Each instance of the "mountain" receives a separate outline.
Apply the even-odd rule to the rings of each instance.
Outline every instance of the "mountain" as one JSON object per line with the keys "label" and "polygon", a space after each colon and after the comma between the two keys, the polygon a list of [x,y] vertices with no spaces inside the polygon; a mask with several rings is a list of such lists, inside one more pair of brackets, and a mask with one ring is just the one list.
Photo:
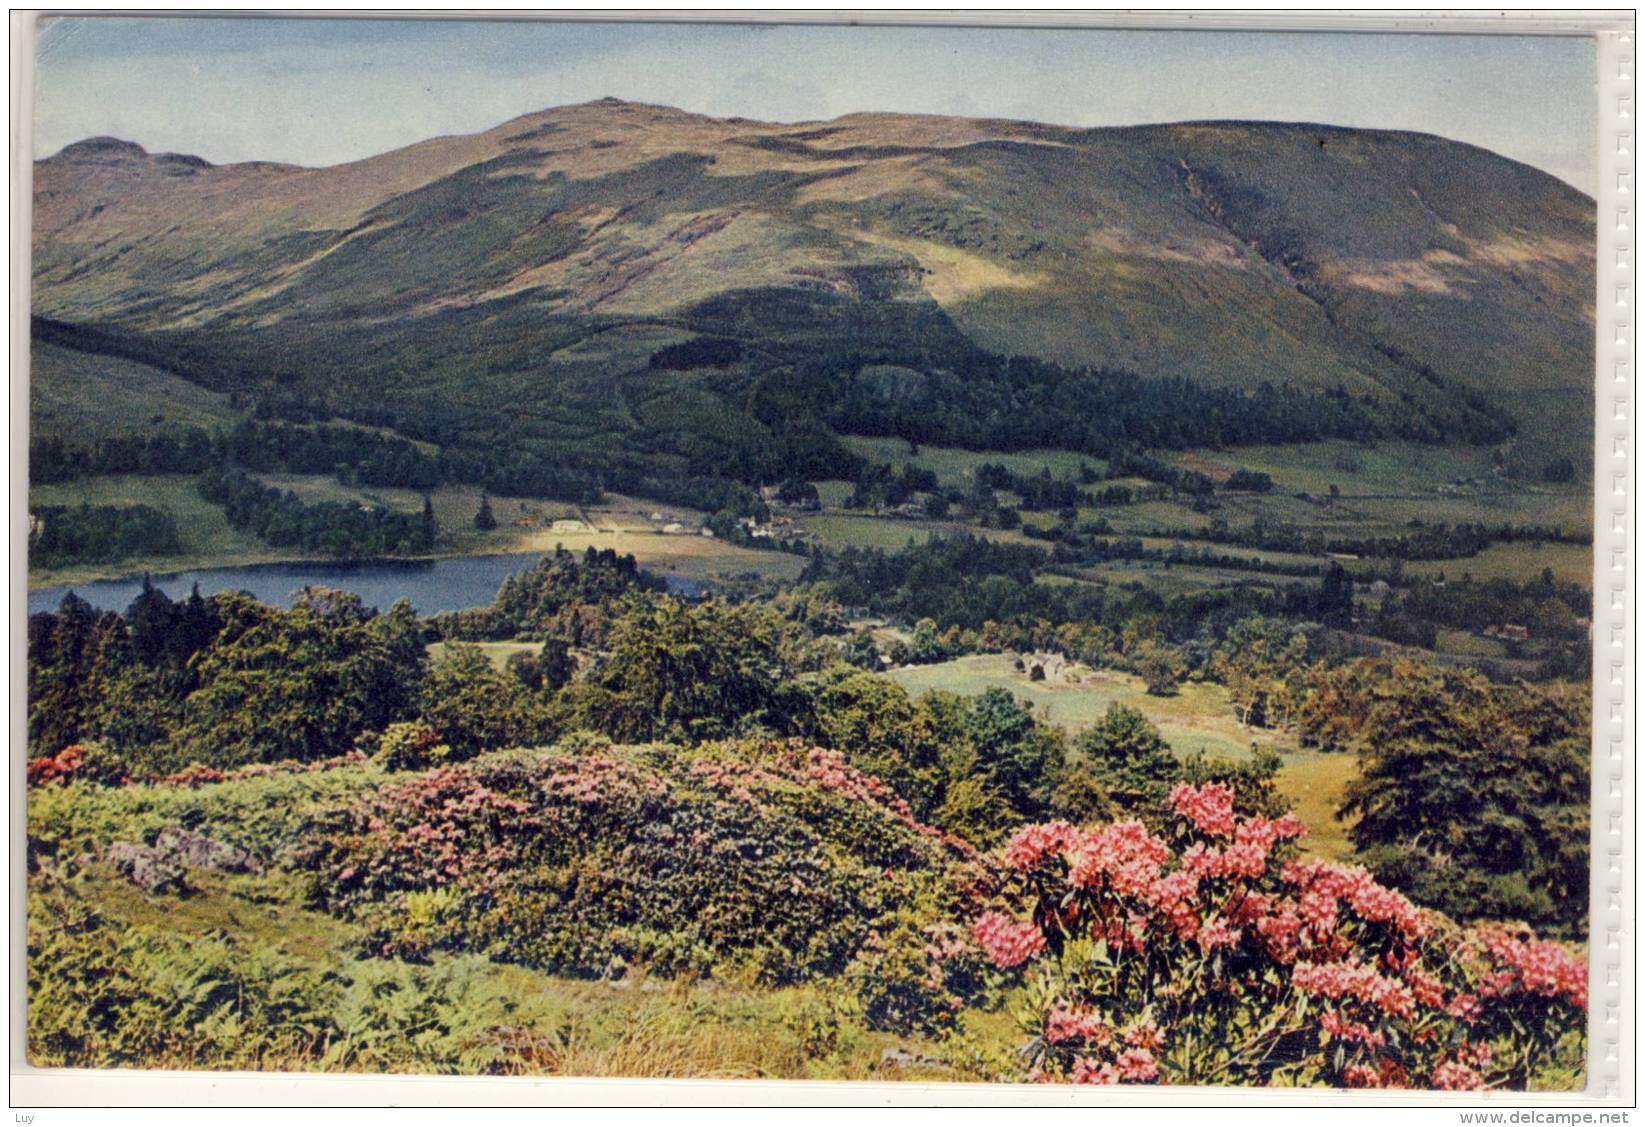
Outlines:
{"label": "mountain", "polygon": [[[1325,429],[1506,442],[1511,464],[1528,471],[1559,454],[1584,464],[1591,444],[1595,202],[1556,178],[1478,148],[1426,135],[1295,124],[1216,122],[1096,129],[926,116],[855,114],[824,123],[770,124],[609,100],[543,111],[472,136],[438,138],[359,162],[315,169],[263,162],[222,166],[105,137],[76,143],[35,165],[33,310],[56,339],[151,362],[218,390],[323,403],[328,412],[391,423],[434,441],[493,445],[541,458],[590,457],[615,444],[648,469],[700,470],[728,451],[769,442],[786,414],[815,412],[823,427],[963,440],[961,430],[921,430],[955,395],[990,417],[1037,403],[1032,384],[1051,378],[1059,402],[1084,378],[1133,379],[1085,413],[1169,386],[1180,416],[1184,383],[1230,420],[1259,392],[1281,417],[1311,402],[1342,404]],[[1227,423],[1223,442],[1269,437],[1263,425]],[[1030,357],[1054,368],[1006,371],[1001,357]],[[1139,435],[1169,445],[1173,430],[1155,419]]]}

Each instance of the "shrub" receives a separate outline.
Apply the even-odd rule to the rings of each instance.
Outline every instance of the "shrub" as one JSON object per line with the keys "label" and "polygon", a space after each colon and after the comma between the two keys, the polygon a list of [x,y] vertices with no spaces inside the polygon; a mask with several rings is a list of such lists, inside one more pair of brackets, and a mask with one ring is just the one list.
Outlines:
{"label": "shrub", "polygon": [[126,766],[121,758],[95,743],[68,745],[55,756],[35,758],[29,762],[26,773],[27,784],[32,787],[49,786],[65,786],[76,780],[102,786],[116,786],[127,780]]}
{"label": "shrub", "polygon": [[1465,931],[1375,882],[1365,870],[1298,858],[1293,843],[1305,830],[1295,817],[1239,816],[1230,786],[1180,784],[1170,796],[1177,821],[1163,837],[1132,821],[1082,831],[1062,822],[1029,826],[1004,847],[1001,908],[978,917],[973,934],[998,966],[1029,966],[1035,974],[1023,1020],[1031,1078],[1096,1082],[1445,1088],[1524,1087],[1585,1024],[1587,973],[1583,960],[1513,924],[1486,924]]}
{"label": "shrub", "polygon": [[439,743],[434,731],[426,724],[415,722],[403,722],[390,725],[382,734],[376,759],[388,771],[422,770],[443,763],[451,754],[450,746]]}
{"label": "shrub", "polygon": [[955,1031],[963,1010],[986,999],[1000,976],[990,967],[981,949],[961,925],[942,919],[921,921],[915,912],[902,912],[891,918],[887,925],[869,935],[844,975],[869,1027],[906,1034],[919,1033],[941,1037]]}
{"label": "shrub", "polygon": [[295,864],[312,875],[314,901],[364,925],[372,953],[422,958],[439,949],[484,952],[508,961],[573,974],[601,977],[637,963],[665,972],[716,973],[740,964],[762,982],[788,981],[843,970],[890,904],[885,882],[897,871],[938,874],[949,859],[969,855],[969,846],[917,821],[905,803],[876,779],[852,770],[836,753],[795,743],[747,741],[678,752],[663,749],[631,755],[504,753],[394,781],[327,815]]}

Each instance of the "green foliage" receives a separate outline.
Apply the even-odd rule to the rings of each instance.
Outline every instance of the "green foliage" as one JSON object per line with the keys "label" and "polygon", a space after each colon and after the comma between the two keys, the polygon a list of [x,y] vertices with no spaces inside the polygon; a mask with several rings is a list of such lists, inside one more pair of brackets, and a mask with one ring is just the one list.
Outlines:
{"label": "green foliage", "polygon": [[137,1062],[187,1068],[282,1068],[315,1054],[324,1041],[333,1000],[329,980],[268,949],[250,949],[227,935],[192,943],[149,928],[112,927],[93,907],[69,891],[36,889],[30,898],[28,928],[29,960],[28,1038],[31,1062],[38,1066],[110,1067]]}
{"label": "green foliage", "polygon": [[372,1072],[438,1073],[518,1071],[521,1063],[505,1033],[517,1023],[519,1006],[498,986],[481,958],[447,959],[426,967],[379,960],[351,961],[331,970],[223,932],[189,940],[152,927],[122,927],[107,919],[70,889],[38,887],[30,898],[28,1039],[31,1063],[43,1067],[160,1067],[206,1069],[281,1070],[317,1068]]}
{"label": "green foliage", "polygon": [[1350,836],[1377,872],[1462,919],[1505,914],[1580,935],[1586,929],[1590,711],[1588,694],[1577,688],[1497,687],[1475,673],[1400,660],[1388,664],[1366,663],[1342,676],[1350,687],[1367,682],[1372,693],[1356,737],[1362,775],[1349,787],[1343,814],[1357,817]]}
{"label": "green foliage", "polygon": [[1282,758],[1272,749],[1253,744],[1249,757],[1236,760],[1223,757],[1208,757],[1197,751],[1186,756],[1181,764],[1180,779],[1190,785],[1201,787],[1212,784],[1223,784],[1230,788],[1234,797],[1234,809],[1243,816],[1277,817],[1289,810],[1288,802],[1278,791],[1277,778],[1282,765]]}
{"label": "green foliage", "polygon": [[870,1028],[943,1037],[955,1033],[965,1010],[997,1000],[997,988],[1002,976],[995,972],[963,926],[932,913],[922,913],[911,906],[889,917],[870,934],[842,977]]}
{"label": "green foliage", "polygon": [[419,716],[437,740],[449,745],[456,758],[468,758],[481,751],[551,742],[556,729],[549,698],[523,682],[518,676],[497,668],[477,645],[448,642],[439,658],[432,663],[420,698]]}
{"label": "green foliage", "polygon": [[30,855],[36,858],[66,862],[86,853],[98,853],[117,841],[148,843],[166,826],[182,826],[245,849],[258,857],[278,863],[313,830],[323,811],[350,802],[358,793],[376,786],[381,777],[374,768],[356,765],[321,771],[264,768],[260,765],[246,770],[258,773],[219,783],[100,787],[82,783],[38,789],[29,797],[27,826]]}
{"label": "green foliage", "polygon": [[977,755],[978,763],[987,781],[1022,819],[1034,819],[1047,812],[1064,764],[1065,750],[1061,731],[1036,723],[1031,708],[1004,689],[992,688],[968,701],[960,723]]}
{"label": "green foliage", "polygon": [[301,592],[291,611],[277,611],[243,598],[218,597],[224,627],[212,646],[196,659],[193,670],[201,685],[183,701],[175,751],[179,763],[196,761],[220,767],[280,759],[315,760],[343,754],[361,733],[382,728],[408,713],[422,680],[426,659],[415,618],[404,603],[382,617],[363,607],[358,596],[314,587]]}
{"label": "green foliage", "polygon": [[784,684],[796,671],[789,649],[791,625],[763,607],[709,603],[695,606],[667,597],[632,605],[613,627],[604,656],[585,681],[564,698],[567,726],[597,729],[622,742],[668,739],[709,739],[761,730],[784,731],[796,701]]}
{"label": "green foliage", "polygon": [[[1171,786],[1179,776],[1179,763],[1159,731],[1140,711],[1118,702],[1111,703],[1101,720],[1082,733],[1076,746],[1079,764],[1088,770],[1091,778],[1114,803],[1135,814],[1162,809]],[[1061,801],[1089,818],[1101,812],[1104,805],[1091,794],[1089,786],[1082,783],[1064,792]]]}
{"label": "green foliage", "polygon": [[82,505],[76,508],[49,506],[33,509],[29,550],[31,561],[36,567],[56,567],[80,563],[108,563],[134,556],[174,556],[182,551],[176,520],[171,514],[146,504],[119,507]]}
{"label": "green foliage", "polygon": [[840,749],[855,768],[884,781],[908,800],[918,816],[929,818],[942,797],[946,778],[937,731],[929,711],[911,699],[907,692],[889,679],[842,666],[825,671],[809,688],[811,722],[805,733],[832,748]]}
{"label": "green foliage", "polygon": [[661,590],[662,582],[639,570],[634,557],[589,548],[580,557],[560,548],[542,558],[533,568],[505,579],[490,607],[436,616],[431,624],[440,637],[472,641],[523,638],[555,638],[575,646],[601,641],[619,602],[632,593]]}
{"label": "green foliage", "polygon": [[451,756],[451,749],[448,745],[440,744],[434,730],[425,723],[399,722],[388,726],[382,734],[376,758],[386,771],[421,770],[441,764]]}
{"label": "green foliage", "polygon": [[1143,678],[1147,691],[1154,696],[1170,696],[1188,673],[1187,665],[1181,656],[1169,646],[1150,639],[1144,641],[1126,654],[1132,669]]}
{"label": "green foliage", "polygon": [[951,780],[944,793],[942,803],[933,814],[932,821],[948,831],[982,848],[989,848],[999,843],[1017,819],[1016,813],[1004,797],[995,790],[981,774],[969,774],[954,770],[949,759]]}
{"label": "green foliage", "polygon": [[333,501],[305,504],[293,493],[262,485],[243,471],[212,468],[200,476],[198,488],[203,498],[222,506],[230,526],[252,533],[271,546],[296,548],[309,553],[340,558],[361,559],[428,551],[434,541],[436,529],[427,505],[421,518],[384,507]]}

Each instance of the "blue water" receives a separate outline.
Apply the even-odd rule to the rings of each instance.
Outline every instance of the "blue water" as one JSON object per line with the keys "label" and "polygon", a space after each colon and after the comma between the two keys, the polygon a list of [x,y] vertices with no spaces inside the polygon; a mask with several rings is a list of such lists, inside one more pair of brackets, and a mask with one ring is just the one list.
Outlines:
{"label": "blue water", "polygon": [[[312,584],[358,593],[366,605],[385,610],[404,597],[419,614],[428,615],[489,605],[505,578],[534,566],[542,556],[537,552],[421,561],[378,560],[353,563],[306,562],[205,569],[153,576],[154,585],[174,599],[186,597],[196,582],[206,597],[225,590],[243,590],[269,605],[290,606],[297,591]],[[29,614],[55,609],[69,589],[99,609],[123,611],[141,590],[141,575],[133,578],[36,589],[29,592]],[[667,577],[671,591],[689,596],[701,593],[694,582],[678,577]]]}

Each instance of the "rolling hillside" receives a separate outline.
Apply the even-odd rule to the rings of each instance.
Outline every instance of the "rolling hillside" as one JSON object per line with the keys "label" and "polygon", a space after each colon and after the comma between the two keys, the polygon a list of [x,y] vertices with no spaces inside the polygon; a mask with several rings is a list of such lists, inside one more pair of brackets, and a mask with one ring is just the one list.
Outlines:
{"label": "rolling hillside", "polygon": [[[1014,356],[1245,393],[1268,386],[1355,402],[1383,428],[1430,440],[1507,438],[1509,466],[1531,474],[1556,455],[1586,464],[1591,418],[1594,202],[1553,177],[1476,148],[1425,135],[1235,121],[1079,131],[1027,123],[870,114],[794,126],[714,118],[610,100],[543,111],[474,136],[439,138],[357,163],[316,170],[264,163],[220,166],[100,137],[36,163],[34,311],[78,347],[145,360],[215,389],[309,398],[342,415],[390,423],[428,440],[491,444],[544,457],[621,455],[647,467],[695,470],[771,441],[776,419],[826,399],[799,369],[809,363],[857,371],[876,400],[856,417],[818,410],[833,429],[871,434],[904,424],[863,421],[997,375],[979,356]],[[1007,411],[1024,398],[1014,393],[977,411]],[[711,346],[670,350],[700,335]]]}

